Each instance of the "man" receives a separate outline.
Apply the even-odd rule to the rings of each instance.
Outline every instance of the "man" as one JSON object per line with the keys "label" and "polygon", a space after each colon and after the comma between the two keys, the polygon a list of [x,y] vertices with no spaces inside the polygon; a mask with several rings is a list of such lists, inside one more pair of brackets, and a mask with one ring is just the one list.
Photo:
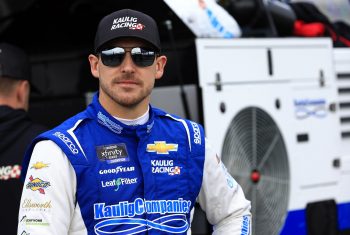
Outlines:
{"label": "man", "polygon": [[0,43],[0,193],[2,200],[3,213],[0,213],[0,218],[1,234],[15,235],[17,231],[17,225],[18,211],[22,187],[22,183],[19,178],[21,171],[21,165],[25,151],[29,144],[37,135],[45,130],[45,128],[32,122],[28,116],[27,112],[29,104],[30,84],[29,85],[30,69],[29,62],[26,54],[19,48],[13,45],[6,43]]}
{"label": "man", "polygon": [[[205,139],[203,129],[199,124],[173,116],[150,105],[150,96],[155,80],[162,77],[167,58],[160,54],[160,43],[157,25],[151,17],[140,12],[129,9],[125,9],[109,14],[100,21],[95,38],[95,54],[88,55],[92,75],[99,79],[99,90],[86,110],[68,120],[56,128],[40,136],[36,139],[26,155],[27,169],[23,191],[19,218],[25,217],[39,220],[43,226],[32,226],[19,222],[18,234],[71,234],[77,235],[88,234],[185,234],[190,230],[191,211],[197,199],[199,203],[206,212],[209,222],[214,225],[214,234],[250,234],[250,202],[246,200],[241,188],[228,173]],[[38,170],[32,167],[39,161],[46,166]]]}

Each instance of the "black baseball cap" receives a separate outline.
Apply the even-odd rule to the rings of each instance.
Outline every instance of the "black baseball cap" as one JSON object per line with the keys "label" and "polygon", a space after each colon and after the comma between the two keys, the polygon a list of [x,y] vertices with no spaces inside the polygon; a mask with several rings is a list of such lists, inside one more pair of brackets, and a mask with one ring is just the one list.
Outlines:
{"label": "black baseball cap", "polygon": [[99,52],[102,46],[108,42],[115,39],[125,37],[133,37],[145,40],[152,45],[159,51],[161,50],[158,28],[155,20],[151,17],[141,12],[129,9],[122,9],[114,12],[104,17],[99,23],[96,34],[95,39],[95,44],[94,46],[95,52]]}
{"label": "black baseball cap", "polygon": [[23,50],[16,46],[8,43],[3,42],[1,43],[0,44],[0,77],[5,77],[14,79],[19,80],[30,80],[30,66],[29,59],[27,55]]}

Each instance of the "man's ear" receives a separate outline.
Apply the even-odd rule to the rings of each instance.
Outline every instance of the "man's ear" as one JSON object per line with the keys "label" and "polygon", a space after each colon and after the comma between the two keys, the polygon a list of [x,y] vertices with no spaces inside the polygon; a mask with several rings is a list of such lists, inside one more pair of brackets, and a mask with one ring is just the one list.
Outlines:
{"label": "man's ear", "polygon": [[18,108],[21,108],[27,111],[28,111],[29,105],[30,87],[30,85],[28,81],[26,80],[22,80],[17,84],[16,93],[16,98],[18,106]]}
{"label": "man's ear", "polygon": [[156,70],[155,79],[159,79],[163,76],[164,72],[164,69],[167,61],[167,57],[165,55],[161,55],[156,58]]}
{"label": "man's ear", "polygon": [[90,54],[88,57],[90,65],[91,74],[96,78],[99,78],[99,68],[98,70],[99,62],[98,64],[99,60],[99,59],[96,55]]}

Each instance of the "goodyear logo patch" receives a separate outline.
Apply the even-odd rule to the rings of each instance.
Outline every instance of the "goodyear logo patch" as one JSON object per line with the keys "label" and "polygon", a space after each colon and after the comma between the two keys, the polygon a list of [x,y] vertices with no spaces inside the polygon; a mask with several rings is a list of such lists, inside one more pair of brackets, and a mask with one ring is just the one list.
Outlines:
{"label": "goodyear logo patch", "polygon": [[177,152],[178,148],[178,144],[171,144],[173,143],[167,144],[166,141],[154,141],[154,144],[147,144],[147,148],[146,151],[149,152],[154,152],[158,154],[169,154],[170,150],[171,151]]}

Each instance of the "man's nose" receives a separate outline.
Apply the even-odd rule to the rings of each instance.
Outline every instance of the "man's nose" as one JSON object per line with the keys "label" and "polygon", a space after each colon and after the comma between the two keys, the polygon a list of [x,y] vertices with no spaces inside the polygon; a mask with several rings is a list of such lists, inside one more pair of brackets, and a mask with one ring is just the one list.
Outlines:
{"label": "man's nose", "polygon": [[122,67],[122,71],[124,71],[133,72],[135,68],[136,65],[134,63],[131,57],[131,56],[130,52],[126,52],[124,59],[121,65]]}

